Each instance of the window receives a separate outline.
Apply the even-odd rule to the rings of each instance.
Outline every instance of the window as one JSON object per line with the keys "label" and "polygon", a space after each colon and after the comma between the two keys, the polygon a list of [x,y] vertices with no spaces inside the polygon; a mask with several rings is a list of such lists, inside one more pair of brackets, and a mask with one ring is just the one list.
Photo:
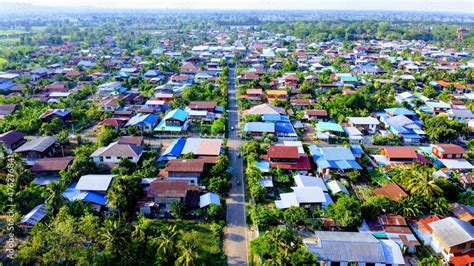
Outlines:
{"label": "window", "polygon": [[105,158],[109,160],[112,159],[111,156],[106,156]]}
{"label": "window", "polygon": [[448,158],[452,158],[452,154],[448,154],[447,157]]}
{"label": "window", "polygon": [[133,157],[127,157],[128,159],[133,160]]}

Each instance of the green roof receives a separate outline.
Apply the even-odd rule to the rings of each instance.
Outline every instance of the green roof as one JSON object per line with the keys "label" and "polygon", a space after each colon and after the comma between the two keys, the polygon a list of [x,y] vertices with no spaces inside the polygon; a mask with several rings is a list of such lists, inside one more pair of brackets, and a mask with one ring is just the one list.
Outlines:
{"label": "green roof", "polygon": [[322,132],[328,131],[339,132],[344,132],[343,128],[339,124],[327,122],[320,122],[316,124],[317,131]]}
{"label": "green roof", "polygon": [[341,76],[341,81],[346,82],[356,82],[358,81],[357,77],[349,76]]}
{"label": "green roof", "polygon": [[327,188],[331,191],[332,194],[336,194],[340,192],[342,192],[346,194],[350,194],[349,193],[346,187],[338,181],[337,180],[333,180],[331,181],[326,183]]}

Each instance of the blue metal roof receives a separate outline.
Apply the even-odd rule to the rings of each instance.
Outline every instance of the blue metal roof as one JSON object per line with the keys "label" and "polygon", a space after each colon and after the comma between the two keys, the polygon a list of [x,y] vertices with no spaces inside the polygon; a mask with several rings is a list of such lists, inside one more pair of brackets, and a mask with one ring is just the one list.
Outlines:
{"label": "blue metal roof", "polygon": [[181,154],[184,147],[186,143],[186,138],[182,137],[179,138],[173,141],[163,153],[162,156],[170,156],[179,157]]}
{"label": "blue metal roof", "polygon": [[296,133],[291,123],[289,122],[277,121],[279,122],[275,122],[275,131],[279,132],[290,133]]}
{"label": "blue metal roof", "polygon": [[79,200],[84,202],[88,202],[101,205],[103,206],[107,204],[107,199],[106,195],[101,193],[90,191],[82,191],[75,189],[77,183],[74,183],[70,185],[70,187],[62,194],[67,200],[72,201]]}

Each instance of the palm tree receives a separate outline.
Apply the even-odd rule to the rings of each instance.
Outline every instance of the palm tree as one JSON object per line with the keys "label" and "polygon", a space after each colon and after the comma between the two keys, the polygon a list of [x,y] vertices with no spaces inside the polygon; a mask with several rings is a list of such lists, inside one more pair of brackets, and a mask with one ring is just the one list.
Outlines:
{"label": "palm tree", "polygon": [[153,242],[157,244],[158,244],[157,253],[157,257],[159,253],[166,255],[166,258],[172,258],[174,257],[176,249],[177,244],[177,240],[179,235],[178,231],[176,229],[176,223],[175,225],[171,225],[167,227],[161,232],[160,236],[156,238]]}
{"label": "palm tree", "polygon": [[412,196],[410,196],[403,199],[403,200],[399,202],[398,214],[400,214],[405,217],[414,217],[419,215],[422,214],[422,207],[423,207],[417,199]]}
{"label": "palm tree", "polygon": [[407,188],[411,194],[419,195],[425,198],[430,199],[432,196],[443,193],[442,189],[438,186],[437,181],[438,179],[432,175],[432,171],[431,168],[423,166],[419,167],[415,166],[410,168],[409,172],[408,172],[411,177],[407,182]]}
{"label": "palm tree", "polygon": [[440,198],[436,198],[431,201],[431,208],[430,206],[431,211],[435,214],[443,215],[447,215],[449,213],[450,209],[450,205],[448,201],[443,197],[438,197]]}
{"label": "palm tree", "polygon": [[65,184],[61,181],[57,181],[59,182],[54,182],[50,184],[46,187],[46,190],[43,195],[45,199],[46,206],[50,207],[55,211],[59,210],[59,208],[63,205],[64,201],[62,194],[65,189]]}
{"label": "palm tree", "polygon": [[124,230],[118,220],[112,219],[106,219],[103,226],[100,231],[98,242],[103,245],[106,249],[118,254],[122,253],[124,247],[127,240],[124,236]]}
{"label": "palm tree", "polygon": [[198,253],[196,251],[196,240],[194,239],[185,239],[180,243],[179,247],[181,251],[180,256],[176,259],[175,264],[176,265],[180,265],[189,266],[197,264],[199,257]]}

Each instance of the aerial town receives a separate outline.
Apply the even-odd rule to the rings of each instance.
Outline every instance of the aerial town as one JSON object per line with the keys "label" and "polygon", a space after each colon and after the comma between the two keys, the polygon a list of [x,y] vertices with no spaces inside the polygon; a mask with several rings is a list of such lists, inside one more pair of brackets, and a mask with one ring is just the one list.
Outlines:
{"label": "aerial town", "polygon": [[430,16],[414,14],[326,13],[245,14],[240,12],[155,14],[151,12],[101,13],[97,11],[43,14],[41,8],[22,18],[6,15],[0,21],[0,258],[5,265],[329,265],[474,265],[474,15]]}

